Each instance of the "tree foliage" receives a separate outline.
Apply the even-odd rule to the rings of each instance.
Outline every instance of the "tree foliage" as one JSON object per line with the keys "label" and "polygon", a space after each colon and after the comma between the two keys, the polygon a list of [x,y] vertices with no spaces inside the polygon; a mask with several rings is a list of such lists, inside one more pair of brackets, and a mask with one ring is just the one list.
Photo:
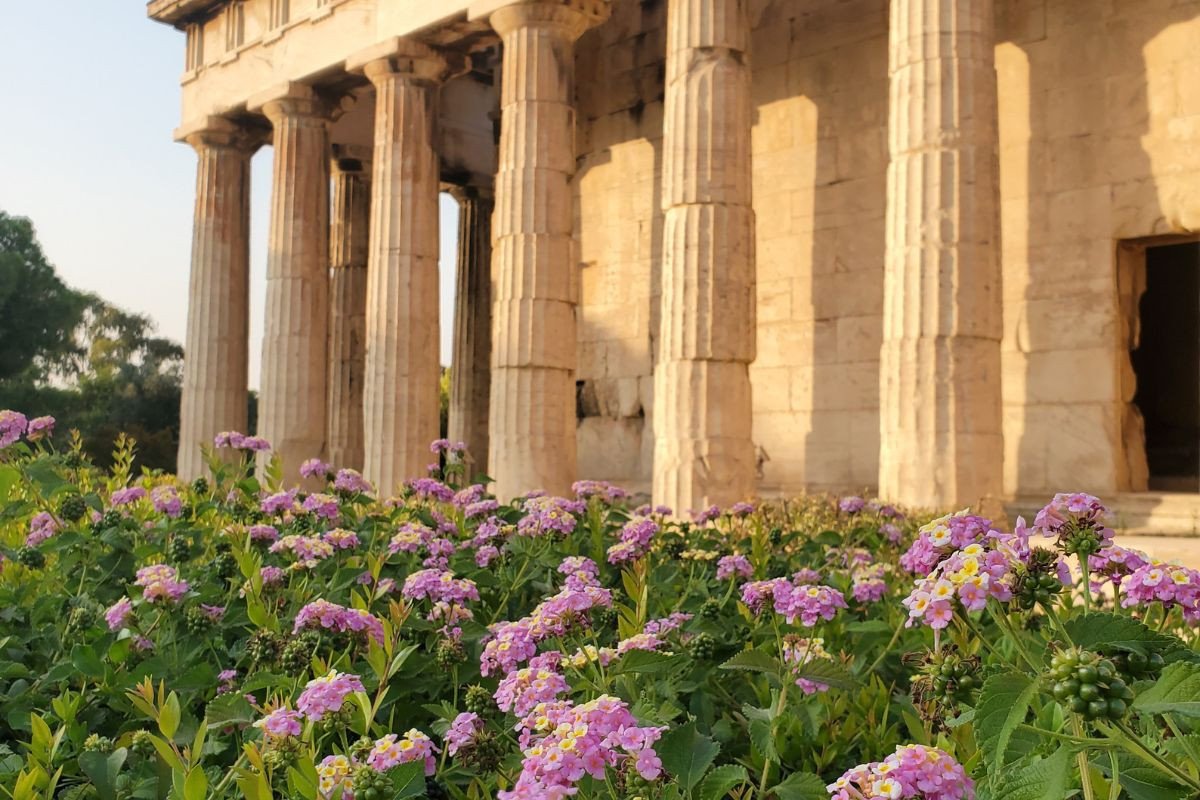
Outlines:
{"label": "tree foliage", "polygon": [[45,257],[30,220],[0,212],[0,408],[20,409],[32,416],[48,414],[57,418],[60,429],[77,428],[83,435],[85,449],[98,464],[108,465],[113,441],[122,430],[139,441],[139,461],[146,467],[173,469],[177,450],[183,349],[176,343],[154,335],[151,319],[116,308],[96,295],[67,287]]}

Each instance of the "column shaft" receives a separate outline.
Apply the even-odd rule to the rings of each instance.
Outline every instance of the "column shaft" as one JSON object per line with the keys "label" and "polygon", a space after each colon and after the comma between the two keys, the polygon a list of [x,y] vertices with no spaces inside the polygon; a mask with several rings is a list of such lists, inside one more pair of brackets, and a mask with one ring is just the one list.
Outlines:
{"label": "column shaft", "polygon": [[491,218],[494,205],[489,193],[474,188],[455,192],[459,205],[459,222],[454,331],[450,393],[449,439],[467,443],[469,457],[479,470],[486,469],[488,461],[488,412],[490,384],[491,328]]}
{"label": "column shaft", "polygon": [[490,21],[503,40],[501,131],[493,229],[493,268],[495,284],[489,417],[489,473],[495,480],[494,492],[503,500],[537,489],[566,495],[576,475],[576,402],[575,398],[577,271],[571,179],[575,170],[574,129],[574,41],[597,19],[588,13],[588,3],[566,1],[508,5],[492,14]]}
{"label": "column shaft", "polygon": [[429,445],[439,434],[440,406],[438,234],[439,165],[433,145],[436,80],[444,73],[445,63],[426,48],[408,42],[412,52],[406,56],[373,61],[364,68],[376,89],[376,106],[367,302],[367,342],[364,415],[366,438],[364,473],[385,496],[405,479],[422,476],[431,459]]}
{"label": "column shaft", "polygon": [[189,300],[180,419],[180,439],[177,472],[186,481],[204,474],[201,446],[211,447],[216,434],[226,430],[246,431],[248,410],[249,246],[249,167],[253,146],[231,122],[215,119],[208,129],[188,135],[185,140],[197,151],[198,159]]}
{"label": "column shaft", "polygon": [[335,466],[362,470],[364,455],[364,435],[363,412],[366,342],[367,267],[369,247],[370,179],[361,162],[355,159],[340,159],[335,164],[330,242],[330,360],[327,441],[329,461]]}
{"label": "column shaft", "polygon": [[330,160],[329,125],[326,109],[306,87],[293,87],[293,94],[266,103],[262,109],[273,124],[274,167],[267,272],[266,306],[258,432],[270,442],[282,460],[287,480],[296,480],[298,466],[308,458],[324,456],[326,430],[328,322],[328,257]]}
{"label": "column shaft", "polygon": [[655,502],[670,506],[678,512],[737,501],[754,493],[756,469],[748,366],[755,356],[755,281],[754,216],[751,199],[749,24],[745,0],[671,0],[668,10],[667,54],[663,156],[663,196],[664,220],[661,316],[654,405],[655,448],[653,490]]}
{"label": "column shaft", "polygon": [[889,499],[938,509],[999,497],[1002,491],[1000,356],[1002,301],[998,253],[997,105],[994,61],[993,4],[990,0],[891,0],[889,153],[884,338],[881,354],[881,449],[879,493]]}

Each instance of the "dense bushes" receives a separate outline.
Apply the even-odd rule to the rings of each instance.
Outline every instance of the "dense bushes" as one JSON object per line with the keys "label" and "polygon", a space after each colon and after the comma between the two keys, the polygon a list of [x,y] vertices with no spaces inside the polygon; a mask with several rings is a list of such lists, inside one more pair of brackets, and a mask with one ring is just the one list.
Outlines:
{"label": "dense bushes", "polygon": [[[684,524],[663,509],[637,508],[615,487],[585,481],[571,498],[529,497],[502,505],[464,480],[462,453],[444,440],[433,445],[440,467],[393,499],[377,500],[359,474],[309,461],[300,476],[250,476],[247,456],[268,443],[235,434],[220,436],[210,477],[185,486],[164,473],[131,474],[133,443],[120,441],[110,471],[100,472],[76,449],[50,447],[47,422],[0,411],[0,528],[6,561],[0,582],[0,782],[13,797],[182,798],[228,797],[485,798],[891,798],[1097,798],[1184,798],[1200,790],[1200,660],[1195,653],[1200,574],[1154,563],[1110,544],[1103,506],[1086,495],[1059,496],[1030,527],[1006,531],[965,513],[929,522],[875,501],[815,498],[703,511]],[[1071,569],[1090,556],[1092,586]]]}

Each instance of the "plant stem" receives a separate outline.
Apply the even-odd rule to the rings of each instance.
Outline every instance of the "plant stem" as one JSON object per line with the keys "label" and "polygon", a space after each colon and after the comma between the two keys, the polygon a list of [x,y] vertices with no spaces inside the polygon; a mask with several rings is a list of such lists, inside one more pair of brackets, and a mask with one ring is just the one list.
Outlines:
{"label": "plant stem", "polygon": [[1119,721],[1112,724],[1117,734],[1114,738],[1118,744],[1123,745],[1128,751],[1142,760],[1196,791],[1200,791],[1200,781],[1196,780],[1147,746],[1136,732],[1132,731],[1125,722]]}
{"label": "plant stem", "polygon": [[[1080,773],[1081,786],[1085,800],[1095,800],[1095,794],[1090,771],[1086,745],[1075,755]],[[1077,736],[1083,737],[1084,732],[1082,723],[1077,714],[1071,714],[1072,728]]]}
{"label": "plant stem", "polygon": [[1112,772],[1109,795],[1109,800],[1119,800],[1121,791],[1119,762],[1115,750],[1109,750],[1109,756]]}

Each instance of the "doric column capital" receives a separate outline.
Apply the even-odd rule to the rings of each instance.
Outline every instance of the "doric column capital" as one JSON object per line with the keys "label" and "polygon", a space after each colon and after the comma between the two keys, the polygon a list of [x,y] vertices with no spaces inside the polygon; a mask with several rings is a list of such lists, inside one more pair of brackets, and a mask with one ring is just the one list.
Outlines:
{"label": "doric column capital", "polygon": [[177,129],[174,134],[176,141],[185,142],[197,150],[216,148],[243,151],[248,157],[269,140],[269,131],[263,130],[245,125],[220,116],[209,116]]}
{"label": "doric column capital", "polygon": [[341,111],[340,105],[321,95],[310,85],[294,82],[287,82],[254,95],[248,101],[247,106],[250,111],[262,113],[276,126],[282,118],[309,118],[322,121],[330,121]]}
{"label": "doric column capital", "polygon": [[332,168],[334,173],[359,174],[370,177],[373,147],[362,145],[334,144],[332,148]]}
{"label": "doric column capital", "polygon": [[570,41],[577,39],[588,29],[606,20],[611,12],[611,3],[607,0],[516,0],[491,12],[488,23],[503,37],[514,31],[525,28],[539,28],[557,30]]}
{"label": "doric column capital", "polygon": [[381,81],[394,77],[432,84],[440,83],[463,67],[465,59],[454,54],[441,52],[423,43],[407,37],[392,37],[387,40],[360,51],[348,58],[345,64],[346,71],[364,74],[377,87]]}
{"label": "doric column capital", "polygon": [[494,189],[490,186],[466,185],[450,185],[445,188],[446,192],[460,204],[475,201],[492,201],[494,198]]}

